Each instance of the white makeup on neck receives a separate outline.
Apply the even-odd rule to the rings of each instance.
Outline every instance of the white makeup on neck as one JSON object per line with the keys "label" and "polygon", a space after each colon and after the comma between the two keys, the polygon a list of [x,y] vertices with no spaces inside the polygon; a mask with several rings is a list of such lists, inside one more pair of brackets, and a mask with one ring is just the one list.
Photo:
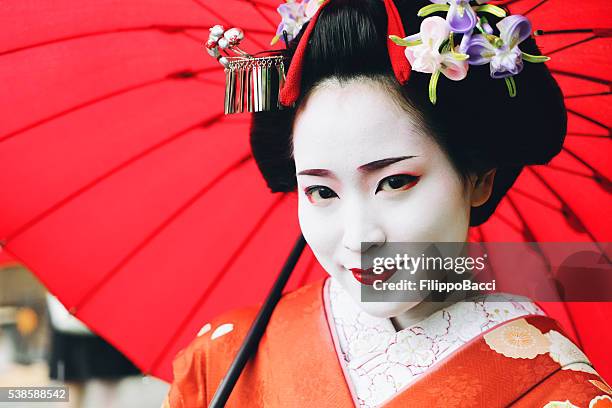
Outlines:
{"label": "white makeup on neck", "polygon": [[298,213],[300,225],[305,238],[320,263],[367,313],[380,317],[393,318],[396,327],[404,327],[429,315],[435,308],[445,306],[413,302],[361,302],[360,284],[349,269],[360,266],[363,242],[375,242],[382,246],[386,242],[464,242],[467,237],[471,204],[471,195],[445,153],[432,137],[424,132],[414,116],[400,107],[384,85],[369,79],[359,79],[341,84],[334,80],[327,81],[314,89],[298,111],[293,130],[293,149],[298,185]]}

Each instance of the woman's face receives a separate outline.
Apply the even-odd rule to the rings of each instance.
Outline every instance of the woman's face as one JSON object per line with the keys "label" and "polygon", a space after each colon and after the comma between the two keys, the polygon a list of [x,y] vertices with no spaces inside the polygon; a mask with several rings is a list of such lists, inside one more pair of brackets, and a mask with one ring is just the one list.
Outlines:
{"label": "woman's face", "polygon": [[314,89],[297,114],[293,130],[293,148],[298,186],[298,216],[303,235],[320,263],[368,313],[382,317],[395,317],[414,306],[419,302],[361,302],[360,283],[349,269],[361,267],[361,254],[374,248],[362,247],[362,242],[373,242],[380,246],[387,242],[462,242],[466,240],[471,206],[470,192],[441,148],[430,135],[424,133],[414,117],[398,106],[384,86],[372,80],[359,80],[342,84],[330,81]]}

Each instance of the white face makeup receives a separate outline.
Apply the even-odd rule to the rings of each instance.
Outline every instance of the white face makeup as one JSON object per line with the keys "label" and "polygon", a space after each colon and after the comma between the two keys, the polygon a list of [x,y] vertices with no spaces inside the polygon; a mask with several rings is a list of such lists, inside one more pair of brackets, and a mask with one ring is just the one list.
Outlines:
{"label": "white face makeup", "polygon": [[383,246],[385,242],[464,242],[467,237],[471,199],[467,189],[444,152],[431,136],[424,134],[415,118],[398,106],[384,86],[372,80],[359,80],[341,84],[331,80],[314,90],[297,114],[293,130],[293,148],[298,184],[298,213],[300,225],[305,238],[320,263],[367,313],[381,317],[395,317],[416,306],[416,302],[360,302],[360,284],[349,269],[361,267],[362,242],[376,242]]}

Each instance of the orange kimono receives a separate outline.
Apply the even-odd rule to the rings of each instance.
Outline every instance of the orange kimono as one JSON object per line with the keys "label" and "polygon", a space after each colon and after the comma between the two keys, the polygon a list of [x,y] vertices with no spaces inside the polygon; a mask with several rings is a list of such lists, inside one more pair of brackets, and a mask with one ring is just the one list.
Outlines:
{"label": "orange kimono", "polygon": [[[367,401],[380,401],[375,405],[387,408],[398,407],[584,407],[593,408],[612,407],[612,390],[594,370],[582,352],[567,339],[559,325],[551,318],[538,314],[523,312],[491,327],[477,324],[483,331],[477,335],[460,341],[461,331],[476,320],[456,322],[458,345],[451,346],[448,340],[453,314],[459,316],[457,308],[439,311],[438,321],[428,327],[413,327],[404,333],[405,345],[391,333],[376,330],[372,336],[348,343],[344,331],[357,330],[360,336],[376,326],[361,328],[339,326],[342,316],[332,313],[329,278],[301,288],[282,297],[273,314],[255,356],[248,362],[227,403],[227,407],[335,407],[374,406]],[[259,308],[254,307],[231,311],[206,324],[188,347],[179,352],[173,363],[174,379],[163,407],[182,408],[206,407],[242,342]],[[425,330],[437,330],[446,336],[438,336],[442,341],[428,343],[426,348],[421,340],[434,338]],[[408,382],[398,382],[396,376],[404,372],[411,376]],[[382,401],[369,393],[368,385],[375,392],[382,392]],[[390,384],[394,389],[384,390],[375,383],[383,378],[383,387]],[[355,352],[364,347],[366,358]],[[388,343],[380,345],[381,332]],[[405,354],[394,352],[401,344]],[[409,362],[395,363],[405,357]],[[368,338],[377,340],[370,345]]]}

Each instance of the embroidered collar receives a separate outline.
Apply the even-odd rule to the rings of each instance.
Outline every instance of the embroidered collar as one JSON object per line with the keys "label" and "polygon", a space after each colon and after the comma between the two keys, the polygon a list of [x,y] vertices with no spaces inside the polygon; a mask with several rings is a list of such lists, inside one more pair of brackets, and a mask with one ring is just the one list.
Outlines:
{"label": "embroidered collar", "polygon": [[459,302],[437,311],[421,321],[397,332],[389,319],[371,316],[363,311],[334,278],[328,278],[324,292],[329,310],[327,312],[334,335],[337,353],[345,371],[353,396],[360,407],[372,407],[378,405],[391,398],[409,383],[413,381],[435,364],[451,354],[461,346],[482,333],[505,321],[526,315],[544,315],[543,311],[537,306],[523,297],[506,294],[483,295],[466,302]]}

